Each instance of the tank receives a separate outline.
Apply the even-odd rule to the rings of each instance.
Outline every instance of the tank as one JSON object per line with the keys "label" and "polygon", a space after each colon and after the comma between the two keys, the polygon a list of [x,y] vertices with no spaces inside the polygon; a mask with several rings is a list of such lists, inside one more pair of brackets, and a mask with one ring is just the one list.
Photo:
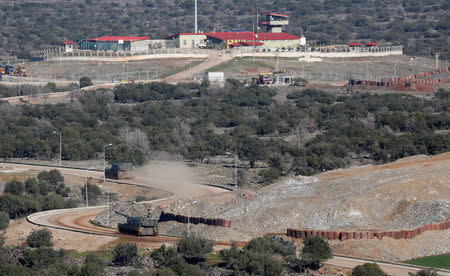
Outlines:
{"label": "tank", "polygon": [[131,163],[113,163],[110,169],[105,169],[105,174],[106,178],[119,180],[122,179],[131,179],[135,177],[135,168],[133,164]]}
{"label": "tank", "polygon": [[116,213],[123,216],[127,218],[127,223],[119,223],[118,226],[119,232],[129,234],[140,236],[158,236],[158,220],[153,218],[147,217],[133,217],[117,212]]}

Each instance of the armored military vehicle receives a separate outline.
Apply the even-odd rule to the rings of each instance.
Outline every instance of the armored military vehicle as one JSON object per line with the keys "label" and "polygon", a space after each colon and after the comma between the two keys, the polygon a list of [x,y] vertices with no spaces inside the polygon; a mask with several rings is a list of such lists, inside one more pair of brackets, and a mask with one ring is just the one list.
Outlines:
{"label": "armored military vehicle", "polygon": [[147,217],[133,217],[117,212],[116,213],[123,216],[127,218],[127,223],[118,223],[118,228],[121,233],[125,233],[140,236],[158,236],[158,219]]}

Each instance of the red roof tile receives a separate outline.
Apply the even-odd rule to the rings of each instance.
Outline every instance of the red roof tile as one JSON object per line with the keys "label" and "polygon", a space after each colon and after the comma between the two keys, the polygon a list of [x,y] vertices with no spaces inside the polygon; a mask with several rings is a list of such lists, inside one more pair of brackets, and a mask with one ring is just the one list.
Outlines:
{"label": "red roof tile", "polygon": [[353,43],[349,43],[348,46],[353,47],[357,46],[361,46],[361,44],[356,42],[351,42]]}
{"label": "red roof tile", "polygon": [[378,44],[373,42],[369,42],[365,44],[366,47],[377,46],[378,46]]}
{"label": "red roof tile", "polygon": [[213,38],[224,41],[229,40],[243,40],[250,41],[254,39],[257,40],[291,40],[300,39],[300,37],[285,33],[259,33],[255,34],[255,38],[253,37],[253,33],[248,31],[244,31],[246,32],[226,32],[210,33],[206,33],[207,36]]}
{"label": "red roof tile", "polygon": [[121,40],[125,41],[126,42],[131,42],[145,40],[150,39],[150,37],[144,37],[126,36],[105,36],[101,37],[90,39],[87,41],[94,42],[98,42],[96,41],[105,42],[115,42]]}
{"label": "red roof tile", "polygon": [[63,43],[66,45],[72,45],[76,44],[72,41],[68,40]]}

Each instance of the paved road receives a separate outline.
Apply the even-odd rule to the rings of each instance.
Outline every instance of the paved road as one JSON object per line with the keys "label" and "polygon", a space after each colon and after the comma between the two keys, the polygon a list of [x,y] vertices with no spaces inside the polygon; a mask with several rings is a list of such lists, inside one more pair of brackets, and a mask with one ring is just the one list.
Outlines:
{"label": "paved road", "polygon": [[[107,206],[94,206],[96,207],[68,209],[48,211],[32,214],[26,219],[30,222],[39,225],[59,229],[83,233],[110,236],[129,236],[120,233],[116,230],[95,226],[88,221],[104,210]],[[378,262],[374,260],[352,258],[350,257],[336,256],[327,262],[327,264],[351,269],[358,265],[370,262],[376,262],[384,271],[390,275],[401,276],[408,276],[408,272],[417,272],[423,268],[391,263]],[[80,169],[56,168],[64,174],[69,174],[90,177],[102,177],[102,172],[94,171],[88,171]],[[4,167],[21,169],[44,170],[52,169],[52,167],[33,165],[28,165],[4,163],[0,163],[0,168]],[[171,237],[157,236],[159,237],[141,237],[148,242],[175,242],[179,239]],[[202,193],[211,193],[223,191],[222,189],[211,187],[206,187],[207,190],[196,191]],[[450,272],[442,271],[438,275],[450,276]],[[223,246],[228,246],[230,242],[218,242],[217,244]],[[172,197],[166,199],[156,200],[162,203],[166,200],[171,200]],[[243,246],[244,242],[240,242],[240,245]]]}

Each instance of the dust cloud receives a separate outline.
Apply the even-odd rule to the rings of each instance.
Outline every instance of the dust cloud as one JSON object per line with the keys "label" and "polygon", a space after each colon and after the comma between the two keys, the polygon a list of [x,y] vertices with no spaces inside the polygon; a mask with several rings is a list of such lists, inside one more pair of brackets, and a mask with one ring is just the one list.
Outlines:
{"label": "dust cloud", "polygon": [[205,195],[214,192],[214,188],[202,185],[200,185],[201,181],[201,178],[198,171],[194,168],[188,166],[182,162],[162,161],[151,161],[146,165],[136,169],[136,180],[141,183],[145,183],[146,185],[168,191],[174,194],[176,198],[187,198]]}

